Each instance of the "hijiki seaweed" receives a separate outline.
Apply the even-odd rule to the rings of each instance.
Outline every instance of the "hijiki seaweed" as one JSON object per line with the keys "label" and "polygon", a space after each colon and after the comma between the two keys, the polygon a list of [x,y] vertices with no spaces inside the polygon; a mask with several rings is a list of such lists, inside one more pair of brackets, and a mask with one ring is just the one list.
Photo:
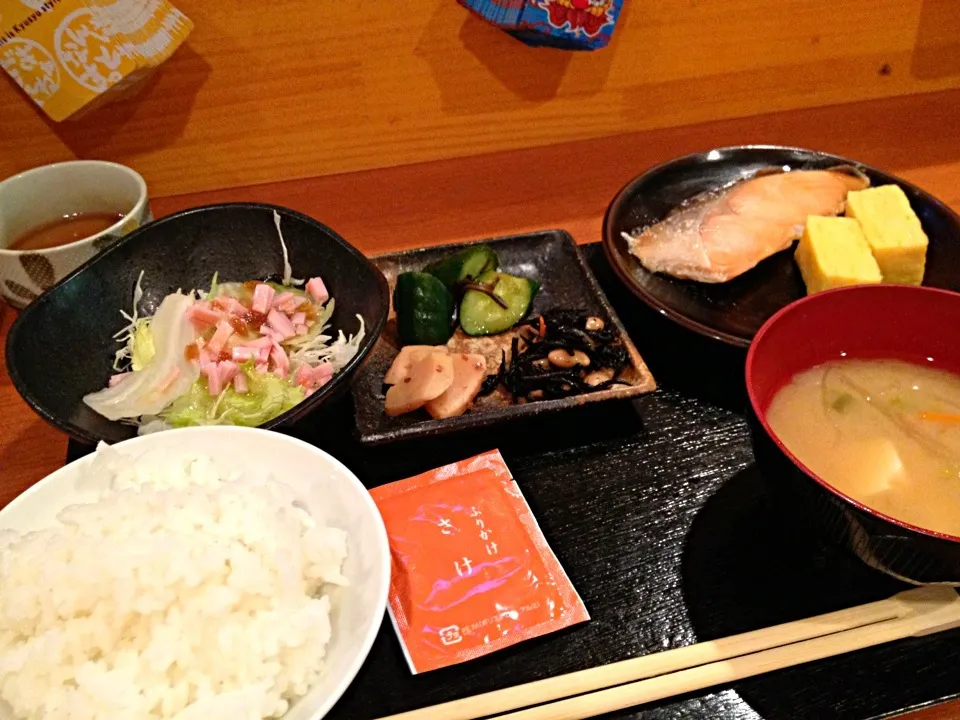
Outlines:
{"label": "hijiki seaweed", "polygon": [[[561,398],[602,390],[618,384],[629,384],[618,377],[630,363],[629,353],[623,345],[615,328],[602,318],[576,309],[555,309],[525,321],[512,341],[509,358],[504,350],[498,373],[487,376],[479,395],[489,394],[502,385],[519,402]],[[550,356],[557,349],[563,354]]]}

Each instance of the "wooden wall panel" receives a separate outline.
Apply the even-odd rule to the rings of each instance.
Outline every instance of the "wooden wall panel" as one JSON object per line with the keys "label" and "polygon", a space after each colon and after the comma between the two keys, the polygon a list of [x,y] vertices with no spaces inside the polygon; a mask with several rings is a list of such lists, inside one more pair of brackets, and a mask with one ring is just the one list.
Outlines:
{"label": "wooden wall panel", "polygon": [[774,111],[960,87],[960,1],[943,0],[631,0],[611,47],[592,54],[528,48],[471,17],[452,0],[274,0],[266,4],[240,0],[175,0],[197,26],[192,37],[137,98],[106,107],[78,121],[58,125],[45,121],[7,80],[0,81],[0,176],[40,163],[75,157],[100,157],[131,164],[142,171],[157,196],[352,171],[600,137]]}

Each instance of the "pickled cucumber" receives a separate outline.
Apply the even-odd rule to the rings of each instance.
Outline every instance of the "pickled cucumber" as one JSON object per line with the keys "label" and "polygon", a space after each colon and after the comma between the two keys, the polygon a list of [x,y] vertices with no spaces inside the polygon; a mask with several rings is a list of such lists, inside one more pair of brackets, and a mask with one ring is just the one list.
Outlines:
{"label": "pickled cucumber", "polygon": [[431,274],[445,284],[450,290],[454,290],[458,284],[464,281],[478,278],[485,272],[498,269],[499,263],[498,257],[492,249],[485,245],[474,245],[428,265],[424,268],[424,272]]}
{"label": "pickled cucumber", "polygon": [[398,275],[393,297],[397,318],[398,331],[402,345],[443,345],[449,340],[454,331],[453,317],[455,306],[454,298],[446,286],[433,275],[421,272],[408,272]]}
{"label": "pickled cucumber", "polygon": [[528,312],[533,298],[540,287],[537,281],[494,271],[487,271],[477,279],[477,283],[485,285],[506,304],[505,308],[483,291],[472,289],[466,291],[460,305],[459,322],[465,333],[472,336],[496,334],[507,330],[519,322]]}

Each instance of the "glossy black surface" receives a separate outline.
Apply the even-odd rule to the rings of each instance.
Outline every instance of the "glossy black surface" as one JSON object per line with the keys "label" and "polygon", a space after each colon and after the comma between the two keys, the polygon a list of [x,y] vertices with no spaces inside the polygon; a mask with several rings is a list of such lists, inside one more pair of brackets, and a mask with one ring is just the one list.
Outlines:
{"label": "glossy black surface", "polygon": [[[796,530],[773,508],[768,479],[759,475],[751,454],[743,377],[744,352],[687,332],[637,301],[615,279],[596,245],[587,251],[594,271],[662,388],[632,402],[603,404],[484,430],[370,448],[351,439],[349,400],[322,408],[290,431],[318,445],[348,464],[370,488],[499,446],[545,534],[593,616],[589,623],[497,652],[475,662],[411,677],[390,624],[387,620],[359,677],[329,717],[335,720],[364,720],[519,683],[792,620],[889,596],[905,587],[870,569],[848,553],[826,548]],[[870,720],[960,694],[960,631],[865,650],[605,717],[640,720]],[[72,454],[84,451],[73,443]]]}
{"label": "glossy black surface", "polygon": [[101,417],[82,402],[83,395],[106,387],[118,345],[112,336],[126,324],[119,311],[130,312],[137,277],[143,272],[141,314],[153,314],[164,296],[177,290],[208,289],[215,271],[221,282],[263,279],[283,274],[283,256],[273,217],[274,210],[281,214],[281,226],[295,278],[322,276],[336,304],[330,327],[348,334],[358,332],[357,313],[365,318],[367,334],[355,359],[324,388],[263,427],[273,427],[293,422],[344,390],[374,344],[386,321],[389,303],[385,278],[367,259],[332,230],[310,218],[283,208],[254,204],[227,204],[186,210],[147,225],[124,238],[59,283],[24,310],[10,330],[6,348],[7,367],[18,391],[45,420],[80,440],[114,442],[134,436],[137,428]]}
{"label": "glossy black surface", "polygon": [[[541,286],[531,305],[528,315],[533,316],[557,308],[573,308],[598,316],[615,325],[631,357],[631,365],[619,377],[628,384],[613,386],[605,390],[562,398],[517,404],[498,394],[478,400],[473,408],[458,417],[436,420],[422,410],[395,417],[388,417],[385,412],[385,395],[382,381],[397,355],[400,344],[391,320],[352,387],[357,429],[362,443],[379,444],[410,438],[435,436],[577,407],[590,403],[620,400],[652,391],[655,385],[654,379],[626,335],[621,322],[603,294],[571,236],[567,232],[554,230],[482,241],[496,252],[502,269],[506,272],[537,280]],[[463,248],[463,244],[420,249],[375,257],[373,261],[383,272],[392,286],[400,273],[418,270]],[[499,366],[500,348],[492,352],[495,364]],[[507,337],[502,343],[509,348],[509,336],[505,332],[501,337]]]}
{"label": "glossy black surface", "polygon": [[823,169],[842,164],[854,164],[870,177],[872,186],[895,183],[904,189],[930,240],[924,285],[960,291],[960,217],[941,202],[915,186],[886,173],[838,156],[802,149],[758,146],[720,149],[683,157],[648,170],[630,183],[614,198],[604,221],[604,246],[610,263],[624,283],[644,302],[691,330],[739,347],[747,347],[760,326],[779,309],[805,295],[805,289],[791,249],[774,255],[746,273],[724,284],[697,283],[648,272],[629,252],[622,235],[657,222],[684,201],[704,191],[729,184],[765,168]]}

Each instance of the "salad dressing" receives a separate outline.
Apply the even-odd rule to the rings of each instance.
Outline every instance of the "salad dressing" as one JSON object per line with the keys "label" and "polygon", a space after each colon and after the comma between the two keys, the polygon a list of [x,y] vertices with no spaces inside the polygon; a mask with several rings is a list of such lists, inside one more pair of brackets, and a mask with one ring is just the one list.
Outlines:
{"label": "salad dressing", "polygon": [[250,310],[242,316],[234,316],[230,317],[229,322],[237,334],[248,336],[256,336],[260,329],[267,321],[267,314],[257,312]]}

